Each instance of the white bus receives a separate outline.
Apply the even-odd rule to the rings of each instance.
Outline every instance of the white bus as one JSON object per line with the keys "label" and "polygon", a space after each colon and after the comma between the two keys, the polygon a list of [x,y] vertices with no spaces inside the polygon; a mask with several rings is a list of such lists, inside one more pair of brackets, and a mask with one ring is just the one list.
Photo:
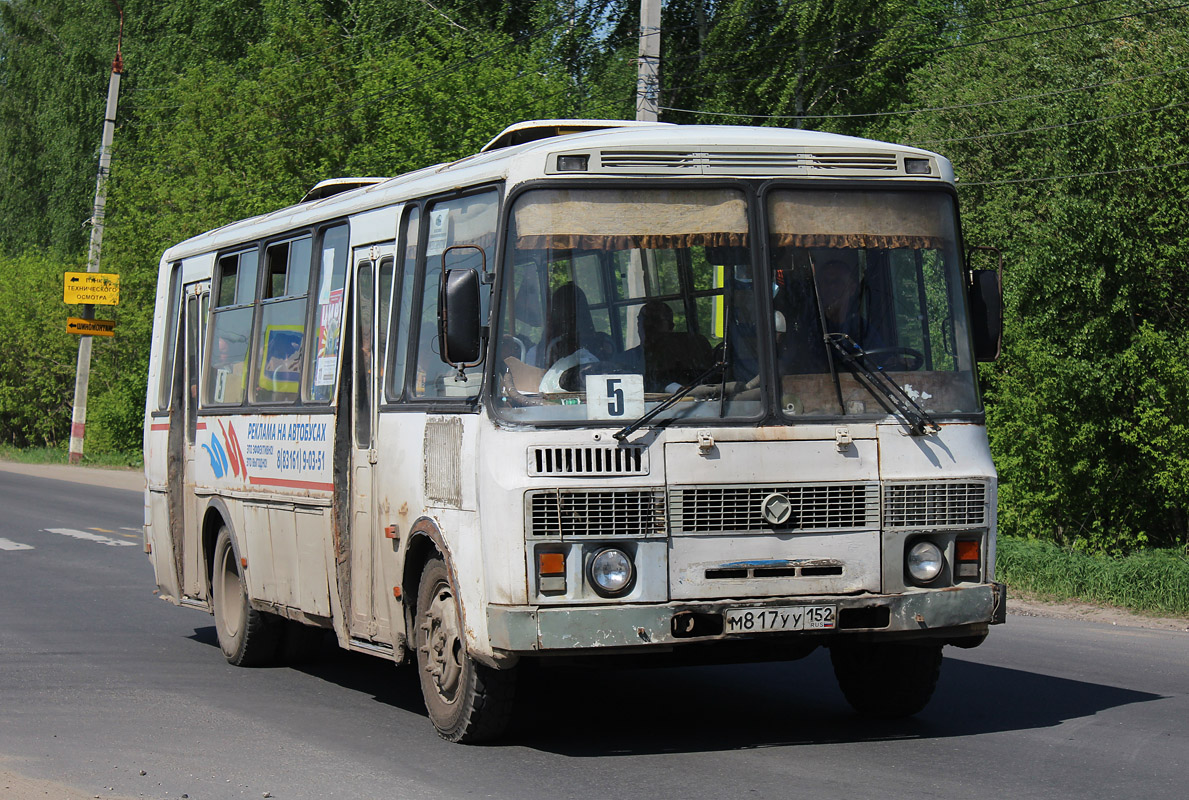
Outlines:
{"label": "white bus", "polygon": [[975,366],[998,355],[1000,275],[966,267],[951,163],[928,151],[836,135],[782,129],[556,120],[514,125],[472,157],[394,178],[328,181],[294,206],[205,233],[169,248],[161,260],[148,381],[145,541],[162,598],[213,613],[220,646],[231,664],[273,662],[312,631],[332,630],[341,647],[416,665],[430,719],[442,738],[469,743],[498,736],[510,717],[518,663],[560,656],[601,659],[609,665],[656,654],[675,664],[797,658],[827,646],[843,693],[859,713],[899,717],[923,709],[934,689],[944,645],[976,646],[1005,615],[1005,588],[994,581],[996,486]]}

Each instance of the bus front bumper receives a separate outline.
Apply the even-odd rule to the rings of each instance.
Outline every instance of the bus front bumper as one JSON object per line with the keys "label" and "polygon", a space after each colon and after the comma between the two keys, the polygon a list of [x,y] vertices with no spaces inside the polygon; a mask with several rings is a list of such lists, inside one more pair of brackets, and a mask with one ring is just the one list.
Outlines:
{"label": "bus front bumper", "polygon": [[[651,648],[709,642],[776,637],[814,637],[819,645],[839,636],[874,639],[942,639],[969,646],[985,633],[987,625],[1005,622],[1007,587],[999,582],[934,590],[919,590],[896,595],[878,595],[765,598],[761,600],[722,600],[641,605],[545,607],[493,605],[488,608],[488,631],[493,649],[507,653],[534,653]],[[808,607],[835,607],[834,625],[827,629],[763,632],[732,630],[725,623],[729,611],[737,609],[774,611]]]}

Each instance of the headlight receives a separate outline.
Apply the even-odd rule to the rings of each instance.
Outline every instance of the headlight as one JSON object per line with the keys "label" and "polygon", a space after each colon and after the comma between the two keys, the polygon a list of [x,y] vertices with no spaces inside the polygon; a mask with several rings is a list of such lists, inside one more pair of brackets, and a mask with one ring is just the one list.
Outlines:
{"label": "headlight", "polygon": [[589,564],[589,579],[592,585],[599,594],[610,596],[621,594],[629,588],[634,578],[634,569],[631,558],[622,550],[615,548],[605,548],[594,555]]}
{"label": "headlight", "polygon": [[935,579],[941,572],[943,565],[943,556],[941,551],[933,542],[921,541],[913,545],[907,554],[906,561],[907,570],[913,579],[921,583],[928,583]]}

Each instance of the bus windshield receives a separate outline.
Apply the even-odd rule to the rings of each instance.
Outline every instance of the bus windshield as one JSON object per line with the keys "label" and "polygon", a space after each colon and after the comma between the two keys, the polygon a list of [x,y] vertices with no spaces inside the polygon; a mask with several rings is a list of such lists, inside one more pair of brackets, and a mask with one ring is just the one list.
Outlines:
{"label": "bus windshield", "polygon": [[746,195],[733,188],[569,188],[538,188],[519,195],[510,214],[499,317],[494,338],[496,411],[505,419],[527,423],[595,420],[630,423],[678,393],[683,396],[660,411],[655,420],[755,419],[766,413],[766,397],[776,398],[783,413],[792,416],[887,415],[887,397],[859,378],[856,364],[827,343],[827,337],[842,339],[863,364],[889,375],[914,402],[930,412],[966,412],[978,410],[959,264],[954,207],[948,194],[929,192],[857,190],[776,190],[765,198],[770,262],[759,272],[753,265]]}
{"label": "bus windshield", "polygon": [[[499,331],[495,340],[497,404],[505,418],[527,421],[556,420],[631,420],[701,375],[707,382],[666,410],[660,418],[756,417],[762,409],[758,391],[745,398],[744,386],[759,375],[756,324],[735,330],[728,320],[756,320],[756,297],[752,288],[746,200],[742,192],[730,189],[600,189],[554,188],[528,191],[517,199],[511,216]],[[721,361],[727,364],[724,370],[710,370]]]}
{"label": "bus windshield", "polygon": [[[771,193],[767,199],[771,283],[781,410],[788,415],[884,414],[886,398],[859,374],[865,368],[885,374],[920,408],[931,413],[973,412],[979,409],[968,330],[952,197],[941,192],[897,191],[782,190]],[[843,352],[859,356],[855,364]]]}

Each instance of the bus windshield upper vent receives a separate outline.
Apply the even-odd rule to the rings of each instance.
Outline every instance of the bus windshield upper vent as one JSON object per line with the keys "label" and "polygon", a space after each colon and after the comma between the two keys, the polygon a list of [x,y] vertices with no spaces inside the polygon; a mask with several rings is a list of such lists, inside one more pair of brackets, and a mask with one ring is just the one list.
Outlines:
{"label": "bus windshield upper vent", "polygon": [[710,150],[700,152],[658,148],[646,150],[606,150],[599,153],[597,171],[605,173],[638,174],[765,175],[812,175],[823,171],[833,175],[905,175],[895,153],[869,152],[793,152]]}

